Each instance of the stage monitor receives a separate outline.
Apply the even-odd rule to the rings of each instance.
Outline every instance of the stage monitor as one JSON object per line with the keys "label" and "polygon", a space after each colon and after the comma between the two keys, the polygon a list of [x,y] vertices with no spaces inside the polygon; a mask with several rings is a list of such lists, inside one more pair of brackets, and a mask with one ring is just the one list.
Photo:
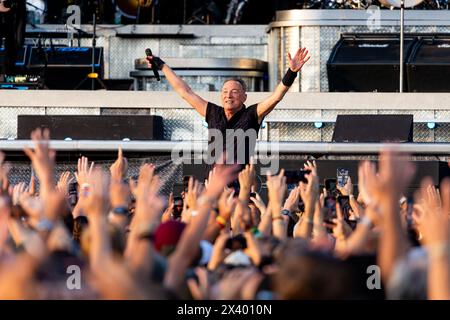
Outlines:
{"label": "stage monitor", "polygon": [[392,143],[407,142],[413,142],[413,115],[338,115],[337,117],[332,139],[333,142],[352,142],[356,143],[365,142],[377,143],[388,142]]}

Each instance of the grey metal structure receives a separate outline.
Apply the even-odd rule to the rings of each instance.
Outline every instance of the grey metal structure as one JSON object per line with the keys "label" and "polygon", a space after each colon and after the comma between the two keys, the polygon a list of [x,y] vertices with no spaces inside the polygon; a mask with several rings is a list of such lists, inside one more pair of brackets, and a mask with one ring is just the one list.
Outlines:
{"label": "grey metal structure", "polygon": [[[267,75],[268,66],[267,62],[255,59],[241,58],[169,58],[164,61],[182,78],[187,82],[194,91],[220,91],[223,83],[227,79],[238,77],[245,81],[248,87],[248,91],[253,92],[263,91],[267,86],[265,79]],[[134,79],[134,90],[151,91],[161,90],[168,91],[173,90],[165,79],[164,74],[160,72],[161,82],[157,82],[152,71],[147,64],[146,59],[141,58],[135,60],[135,71],[130,72],[130,76]]]}
{"label": "grey metal structure", "polygon": [[[154,54],[160,56],[164,59],[171,58],[246,58],[267,61],[267,35],[265,31],[265,25],[158,25],[97,25],[97,47],[104,47],[104,79],[130,79],[130,72],[134,70],[135,58],[145,57],[145,48],[151,48]],[[27,32],[35,39],[29,38],[30,43],[36,44],[38,36],[41,36],[45,45],[50,47],[50,42],[45,35],[59,33],[61,39],[53,39],[53,45],[69,45],[71,33],[66,25],[27,25]],[[81,25],[80,29],[85,32],[92,33],[92,25]],[[90,39],[81,39],[81,46],[91,46]],[[77,38],[76,31],[72,37]]]}
{"label": "grey metal structure", "polygon": [[[378,14],[373,11],[359,10],[309,10],[289,10],[277,12],[275,21],[270,24],[267,29],[269,36],[269,90],[273,90],[282,77],[287,67],[285,51],[293,52],[299,47],[306,47],[311,51],[311,61],[303,67],[300,77],[296,81],[291,89],[292,92],[328,92],[328,82],[326,64],[332,49],[343,33],[400,33],[400,13],[395,10],[379,10]],[[450,32],[450,10],[405,10],[405,33],[441,33]]]}
{"label": "grey metal structure", "polygon": [[[450,94],[442,93],[288,93],[283,100],[265,120],[260,133],[260,140],[295,142],[330,142],[334,128],[334,123],[338,114],[414,114],[414,142],[450,143]],[[201,116],[174,92],[130,91],[29,91],[21,92],[0,90],[0,139],[15,139],[17,130],[17,114],[57,114],[66,115],[75,114],[79,115],[88,114],[102,115],[111,114],[140,114],[161,115],[164,120],[164,139],[173,141],[188,140],[204,140],[207,135],[207,128]],[[247,105],[259,102],[271,93],[250,93],[248,95]],[[218,92],[202,92],[201,96],[209,101],[220,104]],[[428,124],[436,124],[434,129],[428,128]]]}

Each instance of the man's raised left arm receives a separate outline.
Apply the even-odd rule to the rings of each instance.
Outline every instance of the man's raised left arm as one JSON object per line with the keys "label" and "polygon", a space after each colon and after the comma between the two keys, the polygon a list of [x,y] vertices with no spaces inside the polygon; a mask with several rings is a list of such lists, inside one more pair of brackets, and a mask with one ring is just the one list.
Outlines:
{"label": "man's raised left arm", "polygon": [[286,73],[279,85],[276,88],[272,95],[257,105],[258,120],[261,124],[262,119],[269,114],[282,99],[293,83],[298,73],[306,62],[311,58],[308,55],[308,51],[305,47],[301,49],[300,48],[292,59],[290,53],[288,53],[289,68]]}

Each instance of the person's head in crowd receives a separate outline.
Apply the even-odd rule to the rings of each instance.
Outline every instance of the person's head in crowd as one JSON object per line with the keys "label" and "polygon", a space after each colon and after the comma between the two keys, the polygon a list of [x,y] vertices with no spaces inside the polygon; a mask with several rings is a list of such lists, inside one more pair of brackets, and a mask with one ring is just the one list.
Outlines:
{"label": "person's head in crowd", "polygon": [[155,232],[154,237],[154,246],[157,251],[162,255],[166,257],[170,256],[174,251],[179,240],[186,226],[186,224],[182,222],[176,221],[169,221],[159,225]]}
{"label": "person's head in crowd", "polygon": [[303,300],[356,299],[356,286],[354,278],[350,268],[343,262],[324,252],[312,251],[305,251],[300,254],[293,254],[285,256],[284,260],[279,262],[279,269],[275,277],[275,292],[278,298],[284,300]]}
{"label": "person's head in crowd", "polygon": [[[126,237],[125,230],[119,229],[116,225],[109,224],[107,227],[107,235],[111,243],[111,248],[113,253],[117,256],[122,256],[125,250],[126,244]],[[92,231],[89,223],[85,223],[84,219],[81,218],[76,224],[78,224],[80,229],[81,234],[80,241],[80,248],[82,252],[85,257],[90,257],[90,250],[92,250]]]}
{"label": "person's head in crowd", "polygon": [[427,253],[421,248],[414,248],[404,258],[397,262],[387,285],[386,290],[387,298],[394,300],[425,300],[429,297],[427,296],[428,276],[428,260]]}
{"label": "person's head in crowd", "polygon": [[[82,187],[81,197],[70,206],[69,172],[56,183],[54,176],[55,158],[48,146],[48,131],[36,130],[32,135],[36,150],[25,149],[40,182],[40,192],[28,192],[23,184],[9,187],[3,156],[0,152],[0,298],[31,299],[43,298],[158,299],[299,299],[303,300],[348,299],[450,299],[450,285],[435,275],[450,273],[450,265],[447,258],[450,239],[450,181],[444,179],[438,190],[429,179],[425,179],[412,202],[404,197],[414,172],[410,163],[393,151],[382,151],[379,169],[366,161],[361,164],[359,172],[360,203],[353,201],[353,187],[343,188],[349,195],[351,218],[336,205],[334,214],[324,217],[324,195],[320,194],[316,164],[308,161],[305,167],[311,172],[287,198],[284,171],[267,179],[268,199],[254,198],[248,190],[253,178],[249,165],[239,176],[240,192],[234,200],[228,185],[237,179],[237,166],[216,166],[205,188],[191,178],[177,220],[173,215],[173,196],[166,202],[160,193],[163,189],[154,165],[143,164],[139,175],[129,187],[124,185],[128,164],[120,149],[109,175],[98,168],[90,169],[87,158],[80,158],[76,175],[78,188]],[[82,272],[90,272],[79,296],[66,290],[67,270],[70,266],[79,266]],[[230,110],[245,102],[245,86],[238,81],[225,81],[224,88],[235,87],[239,89],[224,96]],[[303,204],[301,217],[293,216],[300,199]],[[128,212],[131,195],[135,200],[133,215]]]}

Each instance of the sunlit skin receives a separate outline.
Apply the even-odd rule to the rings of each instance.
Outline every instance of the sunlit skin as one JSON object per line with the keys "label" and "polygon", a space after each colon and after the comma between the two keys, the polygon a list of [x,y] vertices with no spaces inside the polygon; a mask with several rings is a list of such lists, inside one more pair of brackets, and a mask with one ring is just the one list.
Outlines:
{"label": "sunlit skin", "polygon": [[228,120],[242,108],[247,98],[247,95],[240,83],[236,81],[231,80],[224,83],[221,93],[221,102],[224,109],[225,114]]}
{"label": "sunlit skin", "polygon": [[7,12],[11,9],[10,8],[6,8],[4,5],[2,1],[0,1],[0,12]]}

